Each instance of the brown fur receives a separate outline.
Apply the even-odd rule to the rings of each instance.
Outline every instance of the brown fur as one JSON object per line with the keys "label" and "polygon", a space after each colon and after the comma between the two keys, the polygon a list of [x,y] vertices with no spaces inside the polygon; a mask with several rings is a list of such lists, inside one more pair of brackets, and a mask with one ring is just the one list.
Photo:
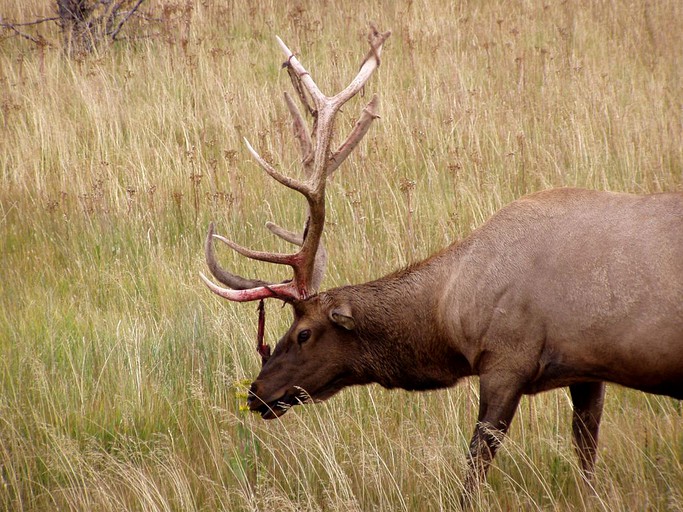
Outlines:
{"label": "brown fur", "polygon": [[[521,396],[568,385],[574,406],[573,437],[587,479],[593,471],[605,381],[683,400],[683,194],[631,195],[573,189],[558,189],[533,194],[508,205],[467,238],[424,261],[373,282],[333,289],[294,304],[295,320],[254,383],[249,406],[269,419],[280,415],[304,396],[322,401],[346,386],[376,382],[388,388],[422,390],[453,386],[462,376],[479,375],[481,408],[470,448],[470,471],[466,484],[470,491],[485,474],[498,446],[500,435],[508,429]],[[310,338],[299,344],[299,333],[310,329]]]}

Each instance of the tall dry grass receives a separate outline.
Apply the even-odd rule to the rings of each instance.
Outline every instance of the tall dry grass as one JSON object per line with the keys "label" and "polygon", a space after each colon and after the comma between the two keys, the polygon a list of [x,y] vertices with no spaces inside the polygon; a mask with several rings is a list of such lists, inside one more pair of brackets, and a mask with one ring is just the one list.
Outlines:
{"label": "tall dry grass", "polygon": [[[347,390],[326,404],[295,409],[280,421],[267,423],[240,410],[245,381],[259,370],[253,347],[255,316],[252,305],[224,304],[207,292],[196,277],[203,268],[202,241],[209,219],[244,245],[284,249],[261,228],[270,219],[294,228],[302,224],[304,209],[299,198],[263,176],[240,143],[243,135],[285,172],[297,174],[297,158],[280,92],[290,87],[273,36],[278,33],[300,56],[325,91],[340,89],[355,73],[366,48],[367,22],[392,30],[379,72],[366,89],[380,92],[382,116],[330,186],[326,243],[332,259],[324,287],[371,279],[463,237],[505,203],[530,191],[564,185],[638,192],[682,189],[683,149],[683,5],[679,2],[450,2],[445,0],[400,2],[233,2],[150,3],[150,10],[168,15],[147,39],[131,41],[72,61],[52,47],[41,51],[17,37],[0,41],[0,507],[11,510],[452,510],[457,508],[468,440],[476,417],[476,380],[445,391],[422,394],[390,392],[374,387]],[[680,402],[609,387],[594,497],[583,492],[570,438],[570,403],[563,390],[525,399],[481,497],[481,510],[683,510],[683,413]],[[6,19],[25,20],[49,11],[49,3],[3,1],[0,10]],[[239,273],[277,279],[278,270],[221,251],[223,263]],[[275,341],[288,324],[289,312],[269,304],[268,338]],[[345,109],[339,132],[354,121],[362,105],[360,99]]]}

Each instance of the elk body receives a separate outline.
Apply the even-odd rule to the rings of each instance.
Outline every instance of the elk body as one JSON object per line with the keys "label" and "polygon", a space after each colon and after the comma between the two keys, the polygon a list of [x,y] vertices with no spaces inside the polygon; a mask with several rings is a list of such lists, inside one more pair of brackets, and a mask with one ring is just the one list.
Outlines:
{"label": "elk body", "polygon": [[[389,389],[426,390],[454,386],[462,377],[479,376],[480,409],[470,448],[466,487],[471,491],[485,475],[502,436],[509,427],[522,396],[567,386],[573,403],[573,438],[587,480],[593,470],[606,381],[651,393],[683,399],[683,193],[633,195],[575,189],[555,189],[529,195],[506,206],[466,238],[423,261],[372,282],[335,288],[317,294],[325,258],[320,242],[324,220],[324,186],[327,178],[356,144],[375,116],[375,97],[346,141],[336,153],[329,150],[332,116],[322,120],[320,114],[330,99],[320,94],[310,77],[282,44],[295,79],[303,84],[309,95],[299,94],[306,105],[311,97],[318,117],[314,133],[316,148],[301,127],[301,117],[288,99],[309,180],[301,183],[282,177],[250,149],[267,172],[284,184],[303,193],[309,204],[309,221],[302,237],[270,224],[273,232],[303,247],[297,254],[287,256],[250,251],[210,232],[206,244],[207,262],[214,277],[229,288],[223,288],[203,278],[214,292],[228,299],[240,301],[276,297],[293,305],[294,321],[271,354],[261,346],[264,366],[250,389],[249,407],[267,419],[276,418],[298,403],[325,400],[347,386],[377,383]],[[215,259],[212,239],[218,238],[246,256],[294,266],[294,280],[276,284],[241,278],[221,269]],[[364,83],[379,63],[381,44],[388,35],[375,33],[370,39],[372,49],[352,87]]]}

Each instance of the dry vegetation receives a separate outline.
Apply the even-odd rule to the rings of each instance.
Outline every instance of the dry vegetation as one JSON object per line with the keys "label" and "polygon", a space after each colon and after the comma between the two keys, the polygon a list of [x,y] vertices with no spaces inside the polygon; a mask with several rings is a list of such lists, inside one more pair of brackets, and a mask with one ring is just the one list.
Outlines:
{"label": "dry vegetation", "polygon": [[[572,186],[639,192],[683,189],[683,4],[679,0],[618,2],[389,1],[257,2],[232,0],[228,2],[150,3],[150,10],[163,13],[165,21],[151,37],[102,49],[85,58],[69,59],[56,48],[40,48],[21,38],[0,41],[0,508],[7,510],[412,510],[453,510],[460,492],[467,444],[476,414],[476,380],[446,391],[423,394],[388,392],[376,387],[347,390],[324,405],[299,408],[270,424],[241,410],[243,380],[256,375],[259,362],[253,347],[256,320],[253,305],[224,304],[206,290],[196,276],[203,267],[202,242],[209,219],[244,245],[273,248],[279,244],[261,226],[270,218],[295,229],[302,222],[303,204],[260,172],[241,143],[243,135],[286,172],[297,173],[297,156],[280,92],[290,87],[273,35],[278,34],[295,49],[324,90],[339,89],[357,70],[369,21],[394,32],[385,49],[382,66],[367,88],[380,93],[382,116],[327,190],[330,209],[326,242],[332,261],[324,287],[374,278],[464,236],[505,203],[528,192],[549,187]],[[609,387],[594,497],[583,494],[570,439],[570,404],[563,390],[525,399],[481,498],[482,510],[683,510],[683,410],[680,402]],[[17,20],[42,15],[45,2],[1,0],[0,13]],[[251,276],[277,272],[221,251],[224,264]],[[271,303],[267,336],[272,343],[289,322],[289,312]],[[363,103],[356,99],[339,121],[352,123]]]}

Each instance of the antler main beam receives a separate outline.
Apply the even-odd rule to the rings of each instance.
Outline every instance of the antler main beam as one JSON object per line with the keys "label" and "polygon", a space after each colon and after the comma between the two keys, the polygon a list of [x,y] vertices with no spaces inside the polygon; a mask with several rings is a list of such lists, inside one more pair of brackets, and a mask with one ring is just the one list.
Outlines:
{"label": "antler main beam", "polygon": [[[202,278],[213,292],[232,301],[248,301],[271,297],[276,297],[284,300],[303,299],[317,292],[323,276],[327,256],[321,241],[325,219],[325,185],[327,180],[360,142],[373,120],[377,118],[378,97],[374,95],[347,138],[335,152],[330,151],[331,142],[336,115],[342,106],[362,89],[379,65],[382,47],[391,32],[380,33],[373,26],[369,37],[370,49],[362,64],[358,73],[345,89],[333,96],[324,95],[313,79],[294,54],[278,36],[276,39],[287,60],[283,66],[287,67],[301,100],[315,118],[312,136],[307,132],[303,118],[291,97],[285,92],[285,100],[291,115],[293,132],[299,143],[306,179],[302,181],[283,175],[269,163],[245,140],[247,148],[261,168],[270,176],[283,185],[302,194],[306,199],[308,207],[308,218],[302,236],[270,223],[266,226],[279,237],[300,246],[300,250],[292,255],[250,250],[213,233],[213,223],[209,229],[206,244],[206,256],[207,264],[213,276],[229,288],[223,288],[213,283],[202,274]],[[251,259],[291,266],[294,272],[294,280],[276,284],[253,279],[247,279],[227,272],[218,265],[213,248],[213,239],[221,240],[237,252]],[[309,94],[315,109],[309,106],[304,91]]]}

